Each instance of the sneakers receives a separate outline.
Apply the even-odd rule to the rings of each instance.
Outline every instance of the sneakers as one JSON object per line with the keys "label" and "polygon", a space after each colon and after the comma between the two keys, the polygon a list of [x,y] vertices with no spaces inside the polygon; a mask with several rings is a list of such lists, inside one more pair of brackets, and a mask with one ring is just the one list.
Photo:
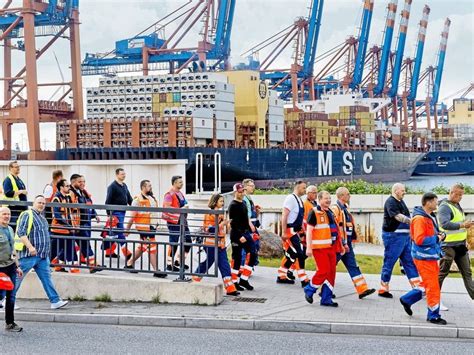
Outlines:
{"label": "sneakers", "polygon": [[15,323],[11,323],[13,324],[6,324],[5,326],[5,330],[11,332],[20,332],[24,329],[23,328],[19,326]]}
{"label": "sneakers", "polygon": [[276,282],[276,283],[281,284],[295,284],[295,281],[287,278],[283,278],[277,277]]}
{"label": "sneakers", "polygon": [[402,305],[406,313],[410,316],[414,315],[413,314],[413,310],[412,312],[410,305],[407,303],[403,301],[404,300],[400,298],[400,302]]}
{"label": "sneakers", "polygon": [[439,325],[446,325],[447,323],[447,321],[443,319],[441,317],[436,319],[431,319],[427,320],[428,322]]}
{"label": "sneakers", "polygon": [[124,266],[124,270],[125,268],[128,272],[133,273],[138,273],[138,271],[133,270],[134,268],[134,266],[128,265],[127,264]]}
{"label": "sneakers", "polygon": [[61,300],[55,303],[51,303],[51,309],[59,309],[67,305],[70,302]]}
{"label": "sneakers", "polygon": [[393,296],[390,292],[386,291],[382,292],[379,292],[378,296],[385,298],[389,298],[389,299],[393,298]]}
{"label": "sneakers", "polygon": [[287,278],[291,280],[295,280],[295,277],[292,271],[288,271],[287,274]]}
{"label": "sneakers", "polygon": [[440,311],[449,311],[449,308],[446,306],[441,302],[440,303]]}
{"label": "sneakers", "polygon": [[359,295],[359,299],[362,299],[374,293],[375,293],[376,290],[374,289],[367,289],[367,290],[360,294]]}
{"label": "sneakers", "polygon": [[251,291],[252,290],[255,288],[249,284],[248,280],[243,280],[241,279],[239,283],[240,286],[246,289]]}

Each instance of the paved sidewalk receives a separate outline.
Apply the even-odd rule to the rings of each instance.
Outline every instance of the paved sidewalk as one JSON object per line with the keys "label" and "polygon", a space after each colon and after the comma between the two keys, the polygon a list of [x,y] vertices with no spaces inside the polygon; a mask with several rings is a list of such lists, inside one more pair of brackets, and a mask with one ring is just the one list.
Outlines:
{"label": "paved sidewalk", "polygon": [[[338,272],[335,291],[339,305],[337,309],[318,306],[317,296],[312,306],[305,301],[302,289],[298,283],[294,285],[279,285],[275,283],[276,269],[259,267],[250,282],[255,286],[255,291],[244,291],[241,295],[244,299],[253,298],[264,303],[236,301],[234,297],[226,297],[223,303],[218,306],[183,305],[138,303],[99,303],[94,301],[72,302],[65,310],[51,311],[46,301],[36,301],[18,300],[18,305],[22,308],[16,312],[18,320],[147,325],[212,328],[276,330],[387,335],[401,335],[474,338],[474,303],[468,296],[461,279],[448,278],[443,287],[443,301],[451,309],[441,315],[448,321],[448,326],[440,327],[426,322],[426,304],[424,300],[413,307],[414,314],[411,318],[404,312],[398,298],[410,288],[407,279],[403,276],[394,276],[390,287],[395,297],[390,300],[381,298],[374,294],[363,300],[359,300],[353,288],[348,274]],[[378,275],[367,275],[369,286],[378,288]],[[147,275],[137,277],[149,277],[150,282],[160,282]],[[205,282],[220,283],[216,279]],[[110,278],[115,274],[110,272]]]}

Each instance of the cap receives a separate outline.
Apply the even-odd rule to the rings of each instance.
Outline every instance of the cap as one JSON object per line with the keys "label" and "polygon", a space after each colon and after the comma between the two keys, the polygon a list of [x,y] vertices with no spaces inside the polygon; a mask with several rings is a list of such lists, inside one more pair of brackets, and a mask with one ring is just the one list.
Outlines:
{"label": "cap", "polygon": [[244,187],[241,183],[237,183],[233,185],[233,192],[243,192],[244,188]]}

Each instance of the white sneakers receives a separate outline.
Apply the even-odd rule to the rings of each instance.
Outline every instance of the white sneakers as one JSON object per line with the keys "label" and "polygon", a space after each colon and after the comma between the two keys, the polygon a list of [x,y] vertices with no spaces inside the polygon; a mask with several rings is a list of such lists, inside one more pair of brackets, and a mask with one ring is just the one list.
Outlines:
{"label": "white sneakers", "polygon": [[449,308],[445,306],[441,301],[440,303],[440,311],[449,311]]}
{"label": "white sneakers", "polygon": [[51,303],[51,309],[59,309],[67,305],[68,303],[68,301],[65,301],[61,300],[55,303]]}

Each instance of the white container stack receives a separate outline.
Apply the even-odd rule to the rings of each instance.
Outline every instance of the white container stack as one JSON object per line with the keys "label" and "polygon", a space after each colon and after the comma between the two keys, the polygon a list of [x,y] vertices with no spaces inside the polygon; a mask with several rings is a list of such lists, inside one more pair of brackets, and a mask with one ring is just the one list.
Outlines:
{"label": "white container stack", "polygon": [[201,139],[212,139],[215,128],[216,140],[235,140],[235,90],[233,85],[229,84],[226,76],[218,73],[190,73],[186,74],[174,74],[143,76],[100,78],[98,87],[87,88],[87,117],[94,119],[129,118],[174,117],[193,117],[193,137]]}
{"label": "white container stack", "polygon": [[284,142],[284,102],[278,98],[278,92],[269,89],[269,98],[268,121],[268,132],[269,146]]}

